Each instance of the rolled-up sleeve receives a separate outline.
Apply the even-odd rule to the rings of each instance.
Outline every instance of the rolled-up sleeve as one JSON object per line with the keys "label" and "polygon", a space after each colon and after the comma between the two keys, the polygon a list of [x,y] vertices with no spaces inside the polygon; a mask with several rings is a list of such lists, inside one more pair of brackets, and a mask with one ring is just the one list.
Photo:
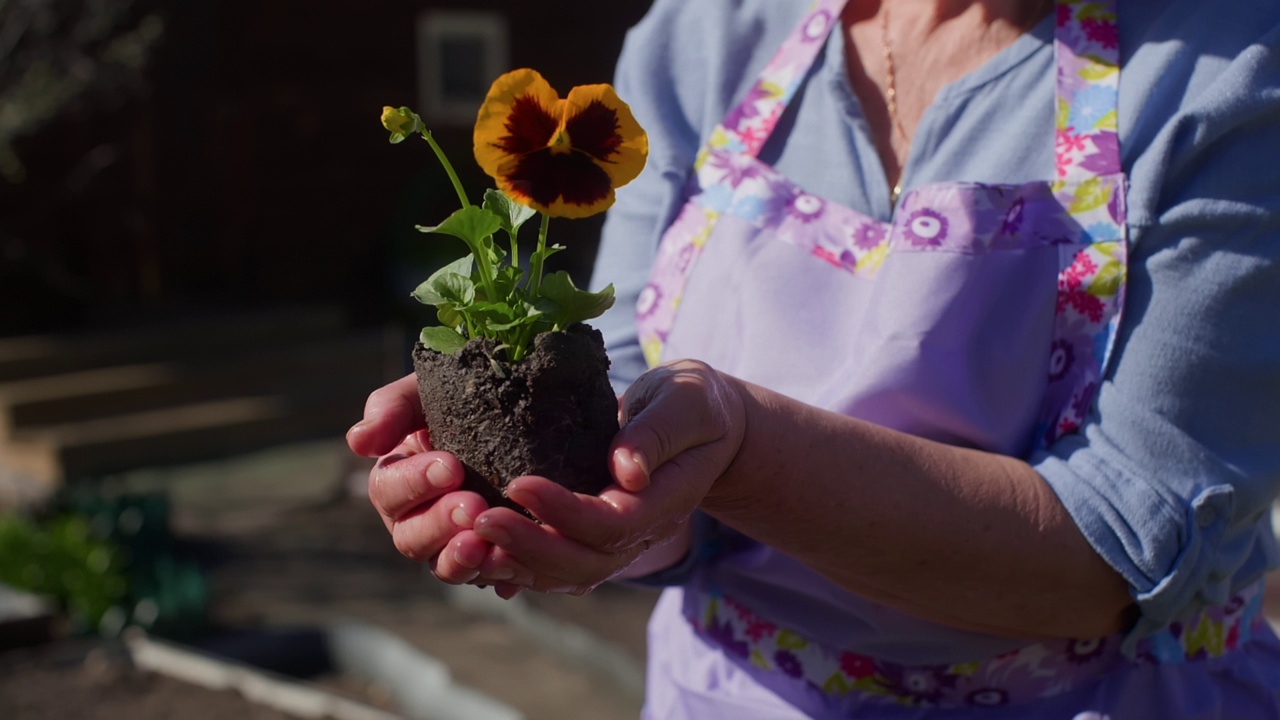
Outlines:
{"label": "rolled-up sleeve", "polygon": [[1280,488],[1280,168],[1280,67],[1275,30],[1223,65],[1213,78],[1198,78],[1180,112],[1153,130],[1150,118],[1138,118],[1130,136],[1151,135],[1150,145],[1132,160],[1130,202],[1131,255],[1127,296],[1116,350],[1093,409],[1082,431],[1031,457],[1032,464],[1055,491],[1093,548],[1128,581],[1141,615],[1132,636],[1149,635],[1205,605],[1218,604],[1277,564],[1269,511]]}

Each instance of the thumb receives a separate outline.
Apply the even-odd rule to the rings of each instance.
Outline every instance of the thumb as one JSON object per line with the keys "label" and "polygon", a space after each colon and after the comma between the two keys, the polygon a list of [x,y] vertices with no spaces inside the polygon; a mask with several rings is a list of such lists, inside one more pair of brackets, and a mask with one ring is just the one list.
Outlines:
{"label": "thumb", "polygon": [[611,459],[614,476],[619,485],[628,491],[637,492],[648,486],[652,474],[665,464],[683,453],[696,448],[707,450],[716,445],[714,456],[726,455],[725,468],[736,453],[741,441],[744,414],[741,399],[724,377],[705,363],[683,360],[655,368],[642,375],[625,393],[622,402],[622,427],[613,444]]}

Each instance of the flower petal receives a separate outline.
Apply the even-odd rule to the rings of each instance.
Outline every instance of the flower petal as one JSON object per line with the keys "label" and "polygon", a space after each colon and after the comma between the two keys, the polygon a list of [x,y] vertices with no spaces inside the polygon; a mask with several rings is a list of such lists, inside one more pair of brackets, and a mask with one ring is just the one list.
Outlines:
{"label": "flower petal", "polygon": [[502,190],[518,202],[530,205],[539,211],[553,217],[580,218],[591,216],[608,209],[614,203],[615,195],[608,173],[587,154],[579,152],[557,153],[548,148],[521,156],[517,161],[504,166],[495,179]]}
{"label": "flower petal", "polygon": [[608,175],[613,188],[621,187],[635,178],[643,168],[648,154],[648,137],[635,119],[628,105],[620,99],[611,85],[598,84],[574,87],[566,98],[564,124],[574,151],[588,154]]}
{"label": "flower petal", "polygon": [[501,178],[503,165],[510,166],[522,155],[546,147],[560,124],[560,100],[557,94],[539,73],[530,69],[519,69],[500,76],[492,85],[478,114],[473,136],[474,151],[477,162],[486,173],[495,178]]}

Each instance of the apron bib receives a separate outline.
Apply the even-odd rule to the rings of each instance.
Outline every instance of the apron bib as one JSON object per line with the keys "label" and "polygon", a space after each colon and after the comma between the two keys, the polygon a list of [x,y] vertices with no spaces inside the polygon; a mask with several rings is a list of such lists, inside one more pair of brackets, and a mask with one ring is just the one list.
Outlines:
{"label": "apron bib", "polygon": [[[907,190],[887,223],[810,193],[756,158],[838,22],[845,0],[818,0],[698,155],[687,202],[661,241],[652,274],[637,303],[638,333],[649,365],[685,356],[816,406],[935,440],[1022,457],[1080,428],[1096,395],[1120,319],[1126,276],[1125,178],[1121,169],[1115,108],[1119,73],[1114,7],[1108,2],[1058,1],[1054,48],[1057,70],[1055,146],[1057,175],[1044,181],[1014,185],[948,182]],[[790,623],[752,609],[793,592],[799,608],[814,598],[865,612],[890,613],[844,593],[776,551],[734,536],[735,551],[715,557],[684,592],[684,614],[705,639],[752,669],[761,682],[784,694],[796,681],[838,699],[882,698],[899,704],[1005,704],[1065,691],[1119,657],[1119,640],[1036,645],[1006,652],[995,660],[915,668],[841,646],[829,612],[797,613]],[[1251,628],[1261,596],[1254,593],[1207,613],[1216,629]],[[1143,655],[1171,658],[1192,654],[1180,633],[1144,644]]]}

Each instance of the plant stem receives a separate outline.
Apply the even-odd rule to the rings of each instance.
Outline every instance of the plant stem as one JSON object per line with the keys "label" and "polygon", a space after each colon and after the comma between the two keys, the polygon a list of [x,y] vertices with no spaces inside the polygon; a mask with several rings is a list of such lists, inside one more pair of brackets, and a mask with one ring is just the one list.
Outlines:
{"label": "plant stem", "polygon": [[446,172],[463,207],[471,207],[461,183],[453,167],[440,147],[436,142],[429,131],[423,130],[421,134],[433,151]]}
{"label": "plant stem", "polygon": [[511,251],[510,264],[518,268],[519,266],[519,257],[517,232],[509,232],[510,246]]}
{"label": "plant stem", "polygon": [[542,214],[539,232],[537,249],[533,256],[529,285],[530,295],[536,298],[539,292],[542,277],[549,223],[549,215]]}

